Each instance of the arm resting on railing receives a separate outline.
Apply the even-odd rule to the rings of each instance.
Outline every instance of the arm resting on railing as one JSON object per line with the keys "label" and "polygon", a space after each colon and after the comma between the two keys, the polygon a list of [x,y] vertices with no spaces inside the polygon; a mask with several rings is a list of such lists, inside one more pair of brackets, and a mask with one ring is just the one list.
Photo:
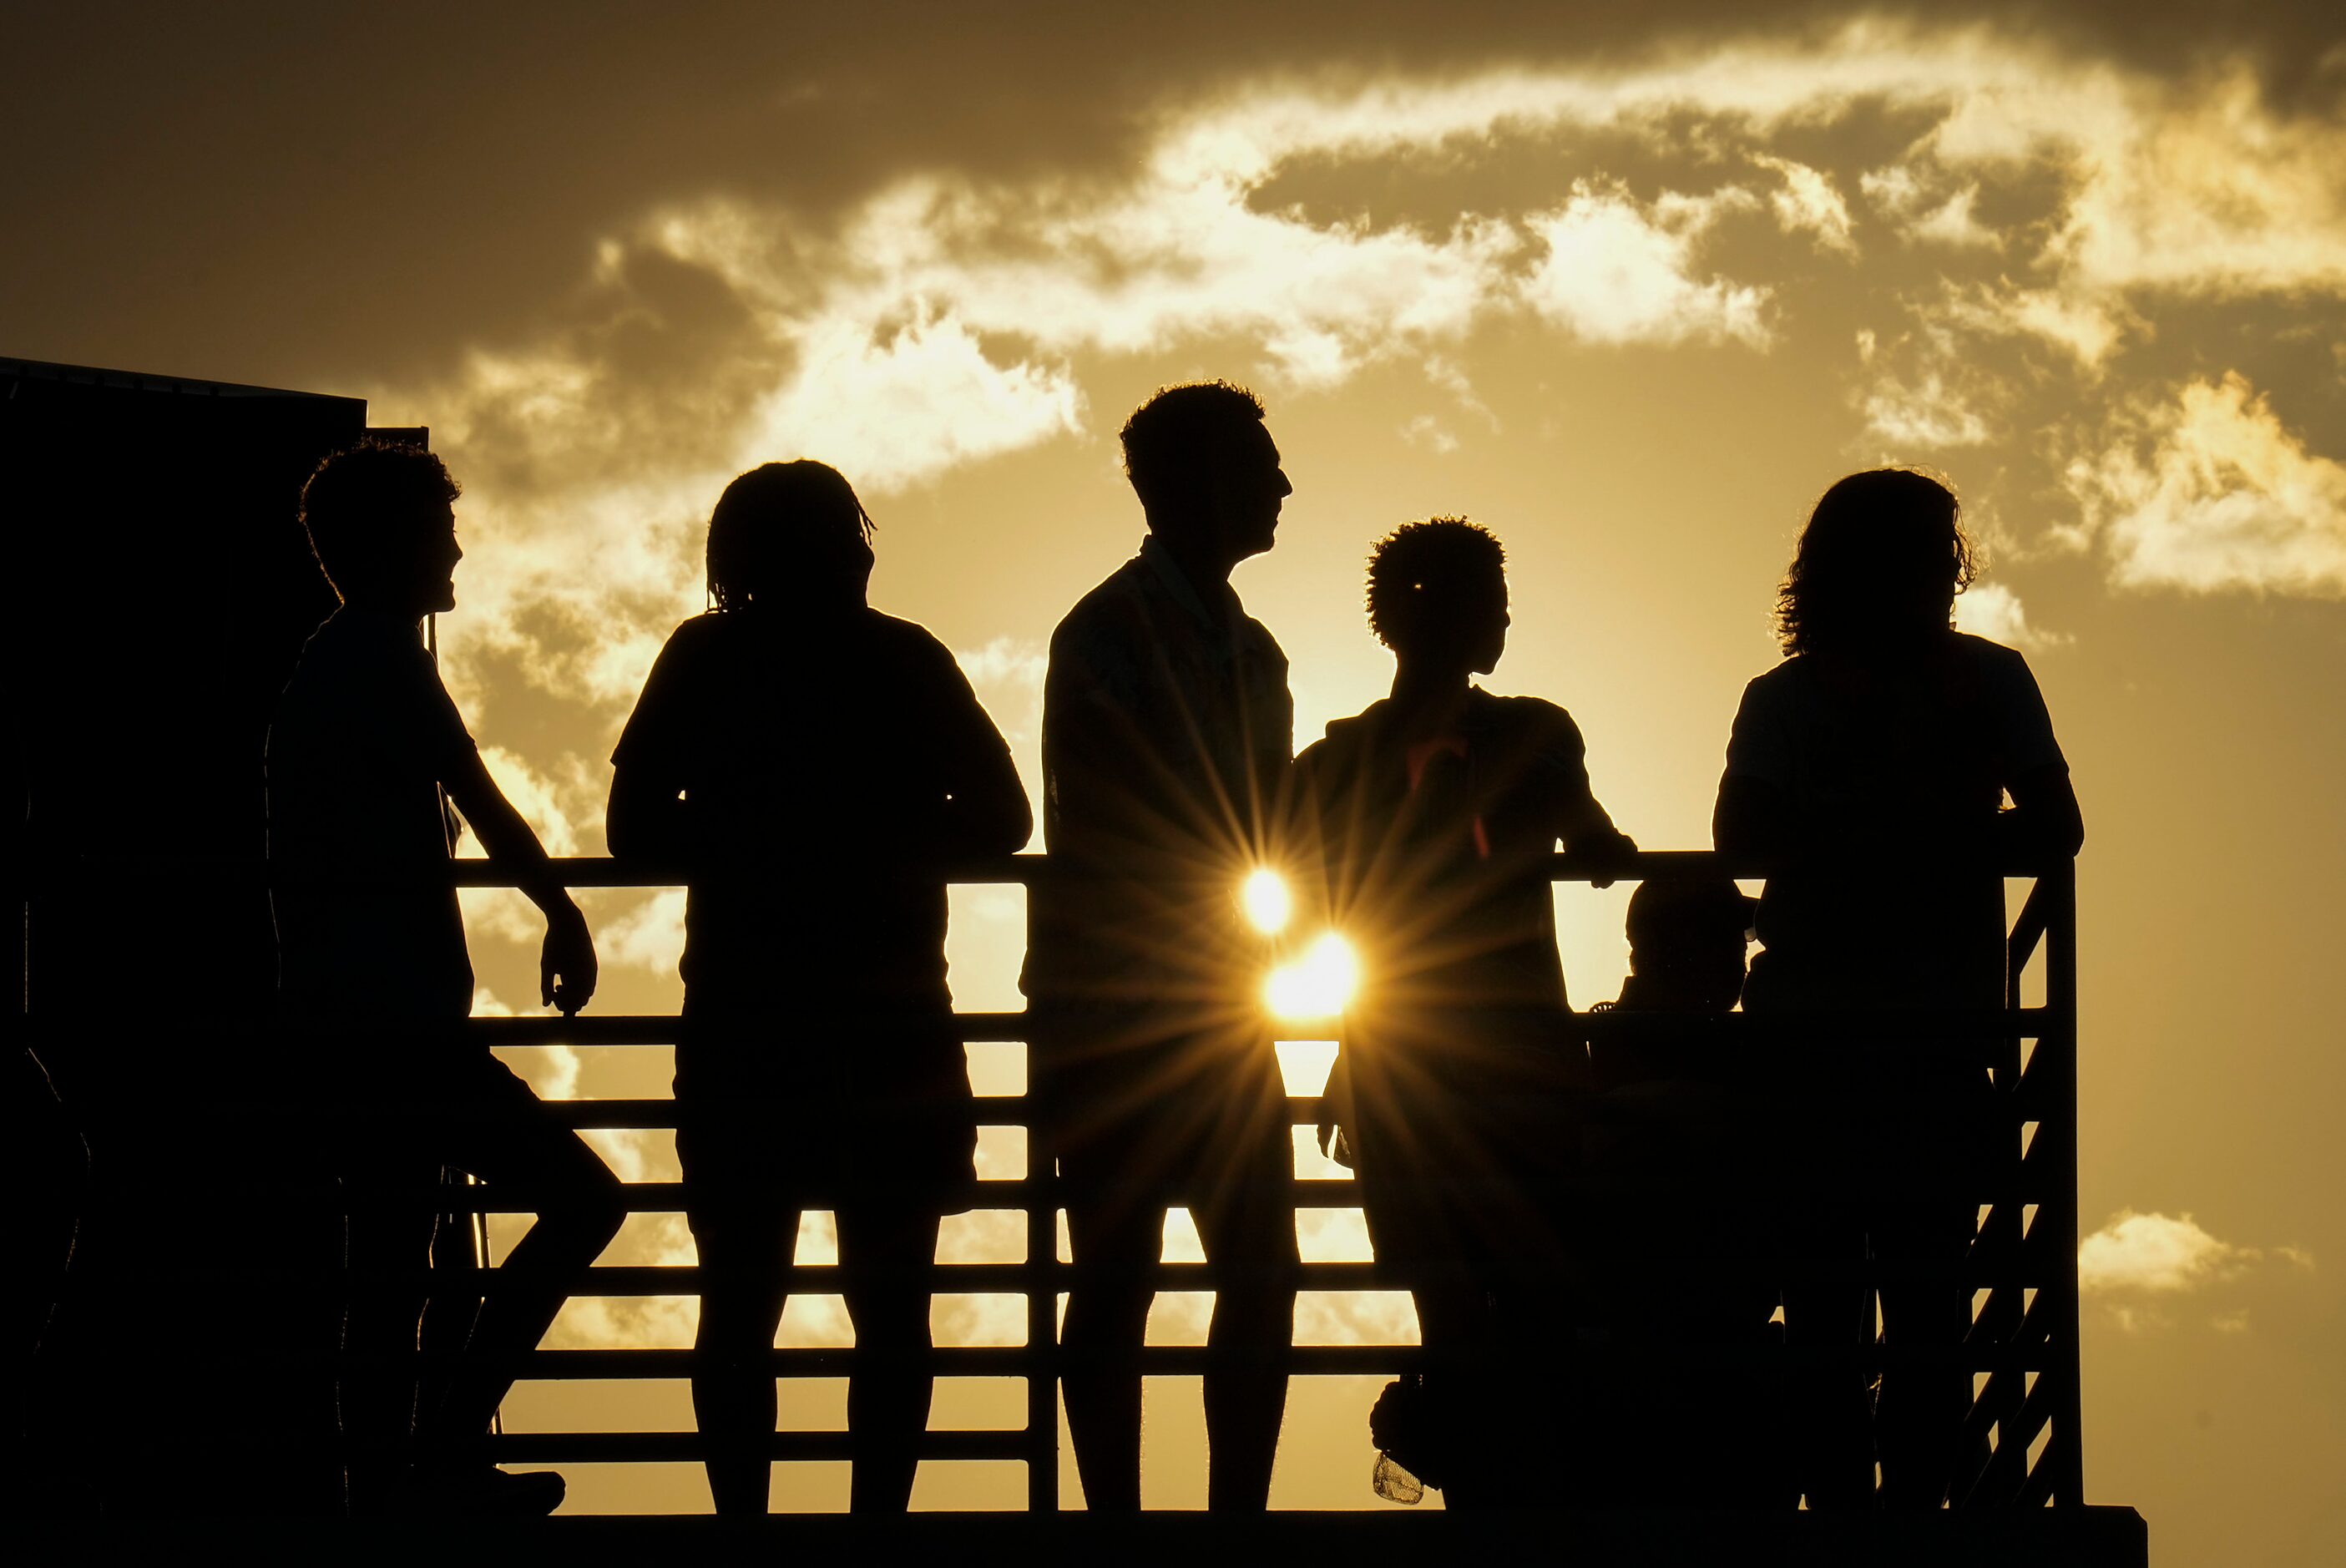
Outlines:
{"label": "arm resting on railing", "polygon": [[532,901],[548,920],[540,962],[541,1002],[572,1014],[585,1006],[594,994],[598,976],[597,961],[586,921],[533,830],[505,797],[475,752],[468,752],[465,760],[444,782],[451,800],[472,827],[491,861],[509,872],[516,888]]}

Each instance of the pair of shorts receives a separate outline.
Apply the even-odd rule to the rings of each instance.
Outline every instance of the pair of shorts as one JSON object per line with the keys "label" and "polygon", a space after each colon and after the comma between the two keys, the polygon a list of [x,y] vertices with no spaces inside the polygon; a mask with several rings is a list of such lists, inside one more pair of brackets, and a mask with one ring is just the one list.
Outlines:
{"label": "pair of shorts", "polygon": [[836,1209],[872,1202],[952,1213],[966,1208],[973,1199],[975,1109],[963,1050],[948,1016],[856,1023],[799,1043],[784,1043],[767,1017],[694,1009],[688,1002],[675,1080],[678,1154],[687,1186],[765,1205]]}

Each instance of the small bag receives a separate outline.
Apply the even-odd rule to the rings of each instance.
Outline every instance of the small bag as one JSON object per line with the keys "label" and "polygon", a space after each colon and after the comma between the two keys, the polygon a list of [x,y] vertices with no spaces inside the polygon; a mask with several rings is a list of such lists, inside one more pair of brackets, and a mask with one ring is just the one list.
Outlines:
{"label": "small bag", "polygon": [[1408,1506],[1419,1502],[1427,1488],[1441,1489],[1449,1442],[1448,1416],[1437,1396],[1428,1390],[1423,1373],[1408,1373],[1388,1384],[1379,1396],[1370,1414],[1370,1437],[1380,1451],[1372,1477],[1372,1487],[1380,1497]]}

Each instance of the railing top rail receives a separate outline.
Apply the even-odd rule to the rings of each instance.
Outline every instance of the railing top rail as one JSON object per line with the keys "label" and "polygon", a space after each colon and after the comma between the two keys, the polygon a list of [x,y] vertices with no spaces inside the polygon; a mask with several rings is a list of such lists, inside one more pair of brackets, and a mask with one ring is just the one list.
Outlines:
{"label": "railing top rail", "polygon": [[[505,861],[460,857],[443,867],[321,865],[241,857],[61,854],[46,857],[29,869],[35,881],[77,880],[97,871],[154,877],[183,876],[251,885],[351,884],[451,885],[465,889],[515,887],[517,869]],[[1546,857],[1546,874],[1552,881],[1672,880],[1724,874],[1739,880],[1762,880],[1781,867],[1767,858],[1684,849],[1602,857],[1558,853]],[[573,889],[669,888],[685,886],[711,871],[678,863],[597,856],[567,856],[550,860],[555,881]],[[916,873],[925,880],[940,877],[948,883],[1035,885],[1049,878],[1073,879],[1087,874],[1041,851],[958,861]],[[2010,878],[2036,878],[2069,863],[2062,857],[2011,855],[1994,865],[1997,874]],[[765,863],[734,859],[714,874],[734,876],[804,868],[812,856],[780,856]]]}

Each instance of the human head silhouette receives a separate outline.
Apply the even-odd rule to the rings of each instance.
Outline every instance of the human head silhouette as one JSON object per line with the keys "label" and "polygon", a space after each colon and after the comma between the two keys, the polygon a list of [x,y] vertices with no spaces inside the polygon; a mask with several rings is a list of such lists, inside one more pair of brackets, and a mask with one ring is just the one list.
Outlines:
{"label": "human head silhouette", "polygon": [[1724,876],[1676,881],[1650,881],[1641,883],[1630,898],[1626,922],[1631,972],[1646,1005],[1724,1013],[1736,1005],[1746,974],[1747,938],[1756,903]]}
{"label": "human head silhouette", "polygon": [[1953,597],[1972,582],[1974,572],[1974,549],[1961,524],[1959,504],[1949,487],[1927,474],[1900,468],[1854,473],[1836,483],[1821,497],[1802,532],[1791,567],[1780,590],[1777,619],[1786,654],[1823,652],[1873,657],[1913,649],[1950,628]]}
{"label": "human head silhouette", "polygon": [[833,615],[864,606],[874,556],[870,541],[875,525],[846,479],[827,463],[803,459],[787,463],[769,463],[740,475],[727,486],[712,512],[707,547],[707,578],[709,596],[720,611],[742,610],[752,604],[800,616]]}
{"label": "human head silhouette", "polygon": [[1461,517],[1439,517],[1402,524],[1377,544],[1369,560],[1366,603],[1372,630],[1404,664],[1457,676],[1491,673],[1503,653],[1510,620],[1502,544],[1487,529]]}
{"label": "human head silhouette", "polygon": [[328,456],[304,484],[300,514],[321,568],[344,603],[413,619],[454,607],[454,568],[464,554],[455,540],[453,504],[461,489],[439,457],[422,447],[370,440]]}
{"label": "human head silhouette", "polygon": [[1242,558],[1271,549],[1282,499],[1292,492],[1257,397],[1242,387],[1217,381],[1162,388],[1129,417],[1120,433],[1127,476],[1142,504],[1151,532],[1178,552],[1210,562],[1225,572]]}

